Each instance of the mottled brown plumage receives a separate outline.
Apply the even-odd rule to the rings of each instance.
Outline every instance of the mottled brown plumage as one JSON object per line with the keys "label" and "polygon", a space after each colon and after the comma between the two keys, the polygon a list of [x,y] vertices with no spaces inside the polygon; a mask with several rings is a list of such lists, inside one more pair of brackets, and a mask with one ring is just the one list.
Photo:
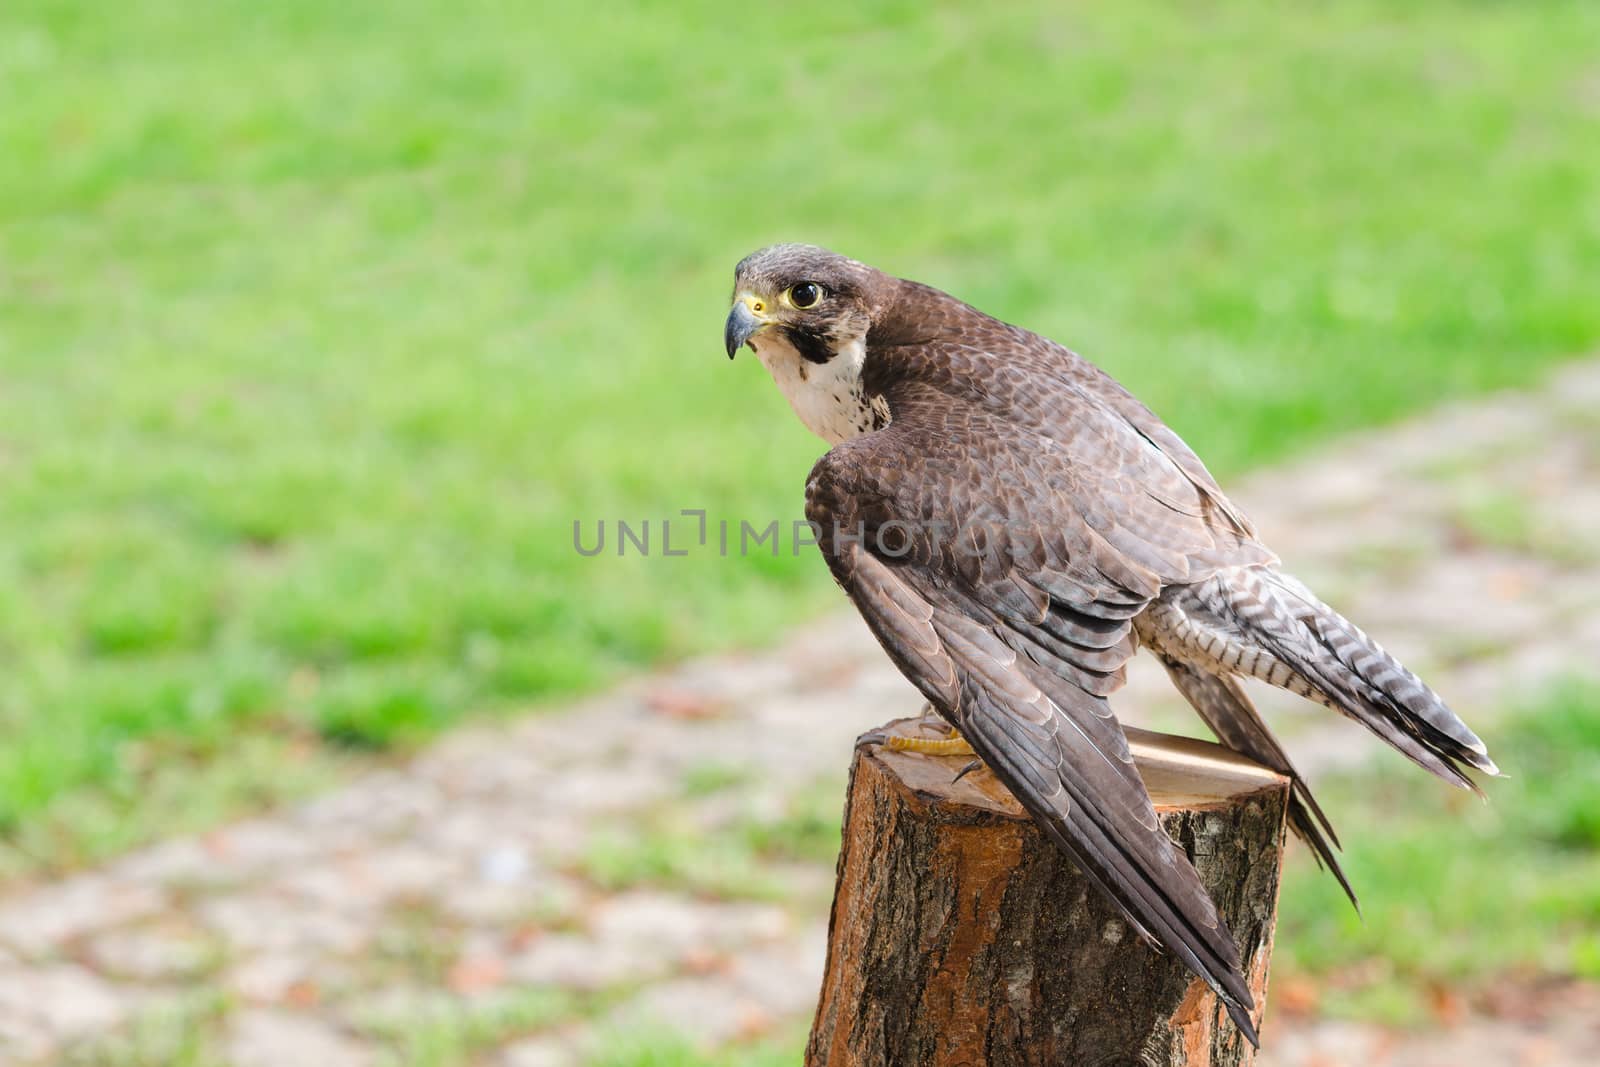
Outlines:
{"label": "mottled brown plumage", "polygon": [[[1222,742],[1292,777],[1296,787],[1290,822],[1349,889],[1332,853],[1337,839],[1283,750],[1233,678],[1254,676],[1314,698],[1360,721],[1421,765],[1456,784],[1468,783],[1460,763],[1495,772],[1481,743],[1425,685],[1288,575],[1186,445],[1140,402],[1096,366],[1052,341],[990,317],[945,294],[808,245],[765,248],[739,263],[726,338],[730,357],[746,342],[756,349],[804,420],[835,445],[810,472],[805,503],[828,565],[892,659],[1059,844],[1119,904],[1140,934],[1176,954],[1215,988],[1252,1042],[1251,1003],[1232,939],[1185,857],[1162,833],[1107,699],[1123,683],[1125,663],[1144,642]],[[827,395],[812,387],[825,374]]]}

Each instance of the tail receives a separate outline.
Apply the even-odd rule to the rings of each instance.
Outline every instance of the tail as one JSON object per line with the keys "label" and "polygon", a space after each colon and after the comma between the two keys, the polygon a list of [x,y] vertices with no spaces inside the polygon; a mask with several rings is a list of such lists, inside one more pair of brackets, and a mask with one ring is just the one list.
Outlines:
{"label": "tail", "polygon": [[1286,618],[1310,638],[1275,642],[1278,653],[1334,707],[1364,724],[1421,766],[1453,785],[1476,790],[1476,785],[1461,770],[1463,763],[1493,776],[1500,773],[1481,740],[1430,687],[1352,623],[1319,600],[1303,583],[1284,573],[1254,567],[1243,572],[1246,580],[1235,597],[1246,606],[1253,599],[1267,605],[1275,621],[1258,628],[1269,642]]}
{"label": "tail", "polygon": [[1151,608],[1152,621],[1140,630],[1154,629],[1156,649],[1215,674],[1237,673],[1255,677],[1325,704],[1362,724],[1420,766],[1453,785],[1479,791],[1462,768],[1471,767],[1493,776],[1499,773],[1482,742],[1433,690],[1357,627],[1322,602],[1298,580],[1273,568],[1254,566],[1223,571],[1198,584],[1170,587]]}

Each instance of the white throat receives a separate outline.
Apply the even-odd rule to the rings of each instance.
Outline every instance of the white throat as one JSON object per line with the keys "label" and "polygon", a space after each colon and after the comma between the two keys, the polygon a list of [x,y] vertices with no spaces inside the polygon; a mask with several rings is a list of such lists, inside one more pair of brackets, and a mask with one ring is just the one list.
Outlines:
{"label": "white throat", "polygon": [[760,332],[753,340],[758,356],[804,425],[812,432],[831,444],[837,444],[888,424],[888,406],[882,397],[868,398],[861,380],[866,354],[864,339],[858,338],[845,345],[828,363],[818,364],[805,360],[778,330]]}

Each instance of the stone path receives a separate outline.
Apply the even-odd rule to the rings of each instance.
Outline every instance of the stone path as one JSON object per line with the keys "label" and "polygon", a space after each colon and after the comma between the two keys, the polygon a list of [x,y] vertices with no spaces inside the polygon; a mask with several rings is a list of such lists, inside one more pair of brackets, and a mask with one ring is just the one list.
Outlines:
{"label": "stone path", "polygon": [[[776,651],[698,661],[556,714],[458,732],[404,768],[374,774],[298,809],[142,850],[106,867],[0,898],[0,1063],[351,1065],[398,1063],[551,1067],[586,1062],[629,1063],[627,1043],[670,1044],[669,1027],[700,1048],[769,1037],[791,1048],[817,989],[843,771],[856,733],[920,704],[850,614],[805,627]],[[1493,718],[1502,698],[1567,670],[1594,669],[1600,621],[1600,363],[1571,367],[1538,392],[1497,397],[1369,436],[1246,482],[1234,493],[1287,564],[1434,682],[1475,725]],[[1467,1017],[1453,1034],[1398,1037],[1370,1027],[1286,1020],[1268,1026],[1268,1064],[1588,1063],[1600,1045],[1600,995],[1580,987],[1552,1000],[1549,1018]],[[1304,704],[1269,700],[1308,773],[1366,759],[1379,749],[1364,733]],[[1129,720],[1195,730],[1158,670],[1140,670],[1118,703]]]}

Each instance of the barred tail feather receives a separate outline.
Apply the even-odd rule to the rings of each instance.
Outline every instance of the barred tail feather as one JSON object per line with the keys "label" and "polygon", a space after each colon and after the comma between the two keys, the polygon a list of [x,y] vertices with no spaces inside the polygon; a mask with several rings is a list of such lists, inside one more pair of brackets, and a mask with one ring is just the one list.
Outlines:
{"label": "barred tail feather", "polygon": [[1254,566],[1231,573],[1225,587],[1244,636],[1267,649],[1313,687],[1332,706],[1364,724],[1418,764],[1449,783],[1476,790],[1475,784],[1461,770],[1462,763],[1492,775],[1499,773],[1483,743],[1432,689],[1357,627],[1321,601],[1300,581],[1275,569]]}
{"label": "barred tail feather", "polygon": [[1480,740],[1436,693],[1362,631],[1325,604],[1296,579],[1270,566],[1248,566],[1223,571],[1200,583],[1169,586],[1135,621],[1139,640],[1158,654],[1193,665],[1206,675],[1253,677],[1323,704],[1361,723],[1418,765],[1455,786],[1480,791],[1462,768],[1471,767],[1492,775],[1500,773]]}

